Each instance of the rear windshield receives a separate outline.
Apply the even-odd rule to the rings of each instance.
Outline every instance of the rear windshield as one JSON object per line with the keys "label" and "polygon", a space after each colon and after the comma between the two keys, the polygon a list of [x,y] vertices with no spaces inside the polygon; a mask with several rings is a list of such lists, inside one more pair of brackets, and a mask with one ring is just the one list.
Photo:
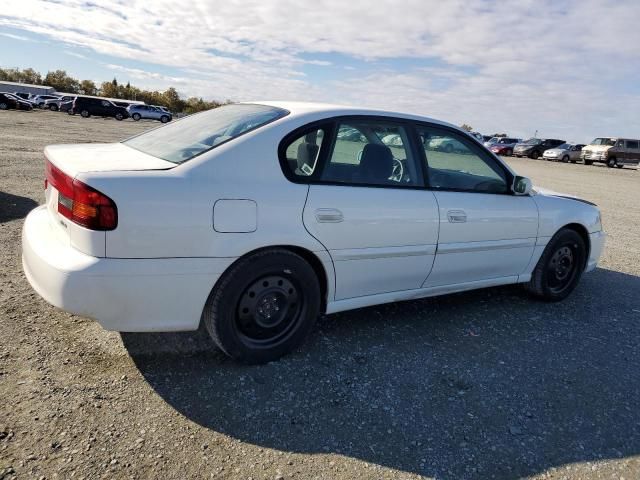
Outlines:
{"label": "rear windshield", "polygon": [[220,107],[188,117],[124,141],[125,145],[159,158],[178,164],[182,163],[225,142],[280,118],[288,114],[286,110],[270,106],[251,104],[234,104]]}

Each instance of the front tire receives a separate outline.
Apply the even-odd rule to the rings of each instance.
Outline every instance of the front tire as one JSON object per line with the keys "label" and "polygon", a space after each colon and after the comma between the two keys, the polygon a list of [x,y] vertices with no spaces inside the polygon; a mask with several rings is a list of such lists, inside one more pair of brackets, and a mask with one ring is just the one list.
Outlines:
{"label": "front tire", "polygon": [[299,255],[283,249],[274,249],[256,253],[240,260],[224,273],[210,294],[203,311],[202,320],[212,339],[223,352],[234,359],[243,363],[258,364],[274,361],[299,347],[313,327],[320,308],[320,286],[318,278],[312,267]]}
{"label": "front tire", "polygon": [[115,119],[118,121],[122,121],[124,117],[122,113],[116,113],[115,115]]}
{"label": "front tire", "polygon": [[139,113],[135,113],[132,115],[132,119],[135,121],[139,121],[141,119],[141,115]]}
{"label": "front tire", "polygon": [[566,155],[562,157],[562,162],[564,163],[568,163],[570,159],[568,155]]}
{"label": "front tire", "polygon": [[536,160],[540,157],[540,153],[536,150],[534,150],[530,155],[531,158],[535,160]]}
{"label": "front tire", "polygon": [[160,119],[161,123],[164,123],[162,124],[169,122],[169,117],[165,115],[163,115]]}
{"label": "front tire", "polygon": [[607,160],[607,167],[609,168],[613,168],[618,166],[617,159],[614,157],[612,157]]}
{"label": "front tire", "polygon": [[80,115],[84,118],[88,118],[90,115],[88,111],[86,110],[82,110],[80,113]]}
{"label": "front tire", "polygon": [[4,102],[0,102],[0,110],[7,110],[8,108],[8,104]]}
{"label": "front tire", "polygon": [[575,289],[583,273],[586,262],[587,248],[583,239],[576,231],[568,228],[563,228],[554,235],[545,249],[534,270],[531,279],[525,287],[531,294],[546,301],[553,302],[563,300]]}
{"label": "front tire", "polygon": [[49,108],[52,111],[58,111],[58,106],[55,104],[51,104]]}

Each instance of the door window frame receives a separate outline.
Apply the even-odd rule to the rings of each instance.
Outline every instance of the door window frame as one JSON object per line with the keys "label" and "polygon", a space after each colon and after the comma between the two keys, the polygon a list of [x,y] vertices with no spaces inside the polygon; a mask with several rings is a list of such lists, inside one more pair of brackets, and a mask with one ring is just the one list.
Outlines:
{"label": "door window frame", "polygon": [[[426,189],[433,191],[444,191],[496,195],[515,195],[512,188],[515,176],[504,164],[493,156],[480,142],[473,138],[466,138],[463,133],[445,125],[433,124],[426,122],[414,122],[415,143],[419,146],[422,158],[421,164],[424,171],[424,175],[426,182]],[[490,192],[467,189],[447,188],[433,187],[429,181],[428,170],[429,160],[425,148],[421,144],[418,130],[424,128],[435,131],[437,134],[452,135],[452,139],[461,143],[469,148],[469,150],[481,159],[498,167],[504,174],[507,187],[507,192]]]}
{"label": "door window frame", "polygon": [[[343,186],[353,187],[422,190],[426,189],[425,174],[425,167],[416,144],[416,134],[411,120],[383,115],[346,115],[332,117],[307,124],[294,130],[283,138],[278,147],[278,155],[281,168],[286,178],[294,183]],[[376,123],[404,128],[408,139],[408,145],[404,145],[408,157],[411,156],[415,164],[415,169],[418,176],[414,185],[374,184],[351,182],[345,182],[326,180],[322,179],[322,174],[329,163],[336,144],[339,126],[348,122],[358,123]],[[325,131],[325,135],[320,146],[319,156],[313,174],[309,176],[303,176],[295,175],[290,169],[286,155],[287,148],[295,141],[306,133],[321,128]]]}

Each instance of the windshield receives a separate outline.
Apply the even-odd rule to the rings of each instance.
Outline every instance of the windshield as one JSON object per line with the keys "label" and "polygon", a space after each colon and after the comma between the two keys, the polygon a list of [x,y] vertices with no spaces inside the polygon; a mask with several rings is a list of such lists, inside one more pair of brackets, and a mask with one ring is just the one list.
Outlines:
{"label": "windshield", "polygon": [[183,119],[124,141],[125,145],[173,163],[180,164],[231,139],[285,116],[288,112],[282,109],[263,105],[247,104],[234,104],[220,107],[187,117]]}
{"label": "windshield", "polygon": [[558,149],[569,150],[573,145],[568,143],[564,143],[556,147]]}
{"label": "windshield", "polygon": [[599,145],[614,146],[615,144],[615,139],[611,138],[596,138],[589,144],[594,145]]}
{"label": "windshield", "polygon": [[535,138],[530,138],[532,139],[529,139],[524,142],[523,143],[531,145],[537,145],[543,142],[539,139]]}

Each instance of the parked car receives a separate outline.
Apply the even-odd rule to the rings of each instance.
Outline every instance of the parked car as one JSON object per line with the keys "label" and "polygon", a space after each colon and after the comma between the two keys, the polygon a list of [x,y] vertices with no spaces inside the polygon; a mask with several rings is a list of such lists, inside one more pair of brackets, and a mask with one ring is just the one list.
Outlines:
{"label": "parked car", "polygon": [[77,96],[73,103],[70,113],[74,114],[79,113],[83,118],[87,118],[92,115],[106,117],[112,117],[119,121],[129,117],[129,115],[126,108],[115,105],[109,100],[92,97]]}
{"label": "parked car", "polygon": [[[533,294],[550,302],[564,299],[575,288],[584,272],[595,269],[605,241],[598,207],[584,200],[538,189],[457,127],[421,116],[290,101],[227,105],[190,116],[119,143],[46,146],[46,203],[27,215],[22,233],[23,265],[27,279],[42,298],[66,311],[93,318],[108,330],[135,332],[207,329],[215,343],[231,357],[250,364],[273,361],[300,345],[318,316],[367,306],[497,285],[521,283]],[[466,156],[426,149],[432,138],[449,138],[465,149]],[[406,141],[392,150],[380,138],[393,132]],[[346,139],[339,133],[356,130],[362,138]]]}
{"label": "parked car", "polygon": [[138,121],[141,119],[149,119],[158,120],[162,122],[162,123],[166,123],[172,120],[172,115],[171,113],[154,106],[146,105],[131,105],[126,109],[133,120]]}
{"label": "parked car", "polygon": [[561,161],[565,163],[571,162],[572,163],[576,163],[580,158],[581,151],[585,144],[578,144],[564,143],[555,148],[546,150],[543,154],[543,158],[550,161]]}
{"label": "parked car", "polygon": [[14,109],[25,110],[32,110],[33,106],[29,102],[25,101],[11,93],[5,92],[0,92],[0,110]]}
{"label": "parked car", "polygon": [[622,168],[626,165],[631,165],[635,166],[640,164],[640,140],[615,137],[598,137],[582,149],[581,158],[586,165],[590,165],[594,162],[600,162],[605,163],[610,168],[616,167]]}
{"label": "parked car", "polygon": [[33,104],[39,108],[44,108],[46,100],[59,99],[62,97],[58,95],[37,95],[33,97],[30,100]]}
{"label": "parked car", "polygon": [[524,142],[515,145],[513,151],[514,156],[521,157],[526,156],[530,158],[537,159],[542,156],[544,152],[548,149],[557,147],[565,142],[564,140],[552,139],[545,139],[531,138]]}
{"label": "parked car", "polygon": [[451,153],[455,151],[460,152],[465,152],[466,150],[465,146],[460,142],[454,138],[447,136],[433,136],[428,139],[425,148],[431,150],[442,151],[447,153]]}
{"label": "parked car", "polygon": [[[490,141],[488,147],[491,151],[499,155],[507,156],[511,156],[513,154],[513,150],[516,144],[520,143],[522,141],[521,139],[506,137],[497,137],[495,141]],[[484,146],[487,146],[486,142]]]}
{"label": "parked car", "polygon": [[73,100],[68,100],[70,101],[61,102],[58,108],[59,112],[66,112],[70,114],[73,106]]}
{"label": "parked car", "polygon": [[31,99],[32,95],[28,93],[18,92],[13,92],[14,95],[24,100],[28,100],[27,101]]}
{"label": "parked car", "polygon": [[77,97],[74,95],[66,95],[56,99],[50,99],[45,101],[43,107],[45,109],[49,109],[52,111],[56,111],[60,110],[61,103],[66,102],[72,101]]}

